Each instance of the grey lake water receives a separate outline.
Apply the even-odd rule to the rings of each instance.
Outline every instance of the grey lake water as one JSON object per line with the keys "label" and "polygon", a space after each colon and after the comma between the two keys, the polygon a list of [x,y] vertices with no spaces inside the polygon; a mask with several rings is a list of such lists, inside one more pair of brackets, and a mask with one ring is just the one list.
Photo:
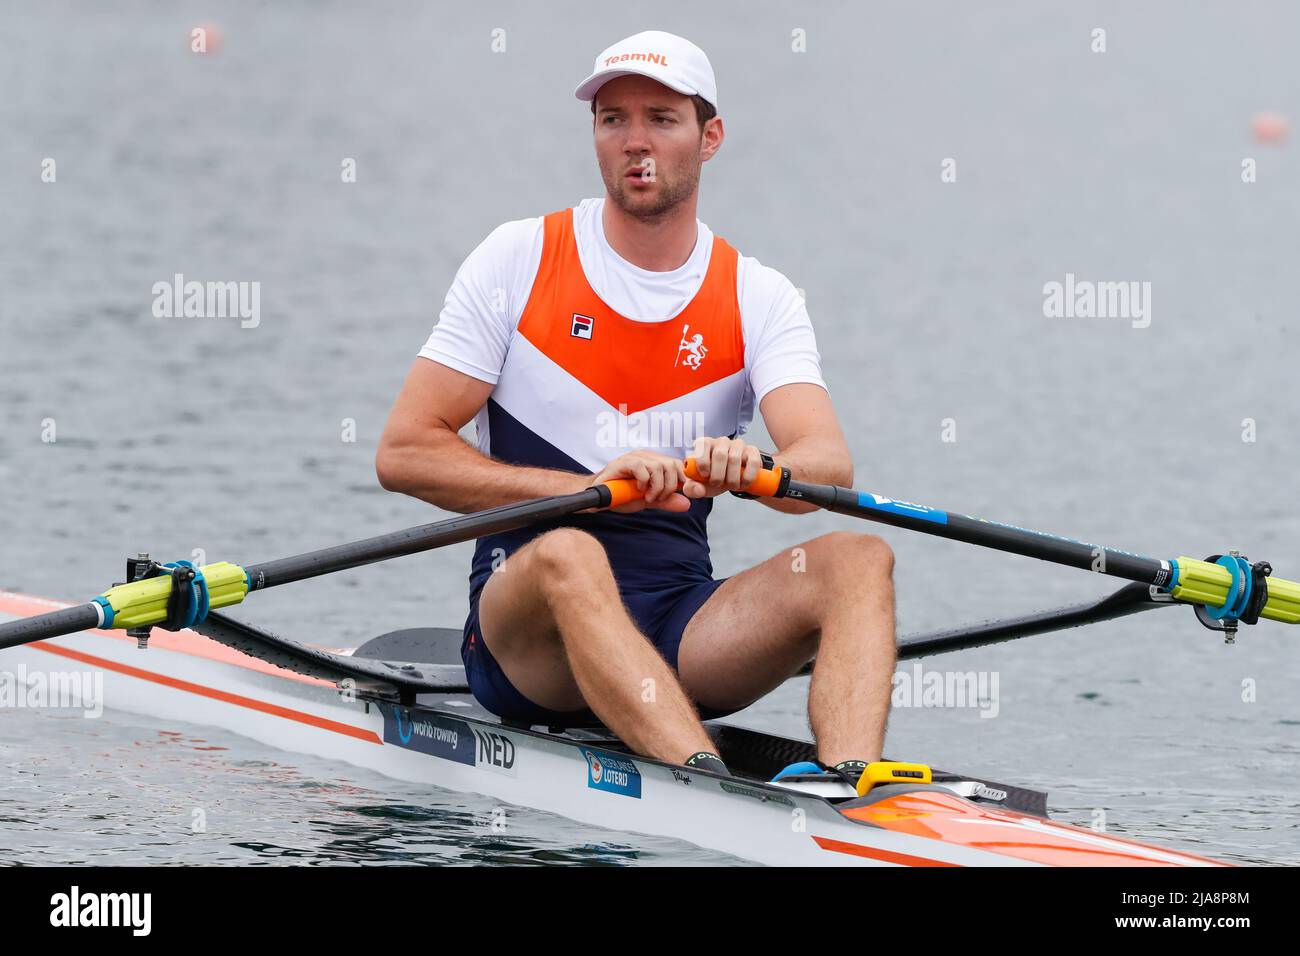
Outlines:
{"label": "grey lake water", "polygon": [[[1300,383],[1294,284],[1300,181],[1296,144],[1252,138],[1252,116],[1300,117],[1295,47],[1300,7],[1285,3],[667,3],[614,10],[577,3],[6,3],[0,16],[0,590],[81,601],[118,579],[129,553],[255,562],[435,519],[436,510],[378,487],[372,459],[387,412],[463,257],[498,223],[562,208],[601,191],[586,108],[571,93],[603,46],[643,28],[670,29],[704,46],[716,67],[727,142],[704,172],[700,217],[742,251],[782,271],[805,293],[861,489],[1166,557],[1240,551],[1300,577]],[[1300,863],[1300,644],[1293,629],[1266,622],[1227,647],[1182,608],[924,661],[926,667],[997,674],[998,709],[899,707],[891,720],[890,753],[1049,791],[1054,817],[1088,826],[1101,808],[1109,831],[1240,863]],[[399,783],[326,761],[295,757],[231,735],[110,713],[94,721],[0,708],[0,860],[10,863],[386,863],[735,864],[709,851],[518,810],[504,835],[486,825],[493,801]],[[298,639],[344,648],[385,630],[464,619],[469,545],[260,593],[238,615]],[[1100,577],[895,530],[881,531],[896,551],[899,621],[904,633],[1075,602],[1107,592]],[[710,522],[716,571],[727,575],[850,520],[821,513],[795,518],[725,497]],[[261,321],[155,319],[152,288],[175,277],[261,283]],[[1044,286],[1075,281],[1151,283],[1145,319],[1045,316]],[[760,728],[802,736],[806,680],[795,680],[736,719]],[[191,53],[189,31],[214,26],[215,51]]]}

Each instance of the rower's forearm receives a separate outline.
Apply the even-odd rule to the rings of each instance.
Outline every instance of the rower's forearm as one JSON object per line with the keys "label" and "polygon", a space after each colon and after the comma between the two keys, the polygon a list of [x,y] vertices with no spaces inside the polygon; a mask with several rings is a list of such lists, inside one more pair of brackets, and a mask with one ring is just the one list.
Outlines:
{"label": "rower's forearm", "polygon": [[413,446],[387,446],[381,448],[376,464],[380,482],[385,489],[409,495],[446,510],[461,513],[475,512],[534,498],[575,493],[590,485],[590,477],[576,473],[506,464],[488,457],[462,439],[458,434],[448,431],[445,436]]}
{"label": "rower's forearm", "polygon": [[[788,468],[794,480],[811,483],[836,485],[842,487],[852,487],[854,475],[851,456],[843,443],[816,438],[807,438],[795,442],[773,455],[776,465]],[[816,506],[793,499],[761,498],[762,503],[775,510],[790,514],[801,514],[821,510]]]}

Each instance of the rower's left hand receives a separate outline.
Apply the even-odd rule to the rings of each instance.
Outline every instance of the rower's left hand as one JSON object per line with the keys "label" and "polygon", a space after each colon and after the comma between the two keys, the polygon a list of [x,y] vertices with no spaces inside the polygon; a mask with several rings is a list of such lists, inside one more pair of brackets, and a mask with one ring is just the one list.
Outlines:
{"label": "rower's left hand", "polygon": [[705,481],[685,480],[681,493],[692,499],[716,496],[729,491],[742,491],[756,479],[762,467],[762,452],[758,447],[737,438],[696,438],[693,454],[699,473]]}

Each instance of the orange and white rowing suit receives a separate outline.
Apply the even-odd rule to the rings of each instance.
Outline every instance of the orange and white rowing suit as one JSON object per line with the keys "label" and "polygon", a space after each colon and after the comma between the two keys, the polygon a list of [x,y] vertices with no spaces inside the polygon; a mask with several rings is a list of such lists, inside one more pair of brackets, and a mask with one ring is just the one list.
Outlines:
{"label": "orange and white rowing suit", "polygon": [[[419,355],[496,386],[475,420],[479,451],[507,463],[593,474],[625,452],[646,448],[680,459],[690,455],[696,438],[743,434],[765,394],[783,385],[802,382],[824,386],[813,330],[800,294],[783,275],[744,256],[699,222],[695,248],[683,266],[668,272],[645,271],[621,258],[607,243],[602,224],[603,199],[588,199],[571,209],[498,226],[462,264],[448,293],[438,322]],[[478,540],[470,575],[470,610],[463,653],[472,690],[483,705],[504,718],[561,725],[579,716],[549,713],[528,701],[508,682],[479,636],[476,603],[495,562],[553,527],[572,526],[588,531],[604,545],[624,600],[637,623],[675,669],[682,631],[721,581],[713,581],[706,525],[713,501],[704,498],[680,515],[652,509],[629,515],[606,513],[574,516]]]}

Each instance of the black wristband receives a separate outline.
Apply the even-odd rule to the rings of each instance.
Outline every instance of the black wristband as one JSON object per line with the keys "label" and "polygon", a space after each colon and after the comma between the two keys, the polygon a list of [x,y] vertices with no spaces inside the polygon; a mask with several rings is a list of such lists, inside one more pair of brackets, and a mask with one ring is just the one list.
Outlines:
{"label": "black wristband", "polygon": [[[764,451],[760,451],[763,471],[772,470],[775,466],[775,462],[772,455]],[[756,499],[758,496],[741,491],[731,491],[730,494],[739,498],[751,500]]]}

